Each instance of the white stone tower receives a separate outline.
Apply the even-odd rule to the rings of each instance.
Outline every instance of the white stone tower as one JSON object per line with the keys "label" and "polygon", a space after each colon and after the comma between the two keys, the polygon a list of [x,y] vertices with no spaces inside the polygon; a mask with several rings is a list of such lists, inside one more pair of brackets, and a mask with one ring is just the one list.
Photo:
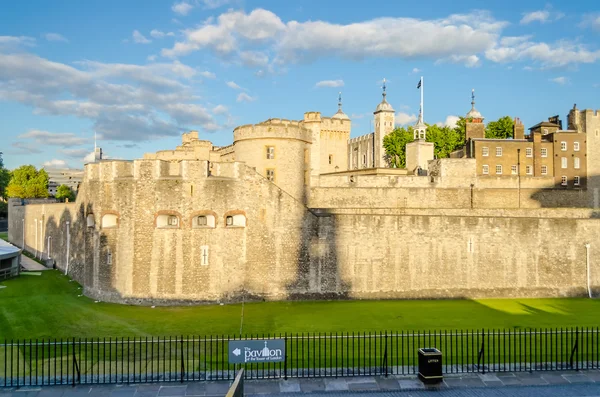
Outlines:
{"label": "white stone tower", "polygon": [[428,166],[428,162],[434,159],[434,143],[430,142],[426,142],[426,134],[427,126],[424,122],[423,109],[423,78],[422,76],[417,86],[421,91],[420,113],[417,122],[413,128],[414,140],[406,145],[406,166],[407,170],[417,175],[427,174]]}
{"label": "white stone tower", "polygon": [[388,166],[384,158],[385,152],[383,145],[383,138],[393,130],[395,126],[395,111],[391,105],[386,101],[386,80],[383,78],[383,92],[382,94],[383,98],[381,103],[377,107],[374,113],[374,127],[375,125],[374,134],[374,168],[384,168]]}

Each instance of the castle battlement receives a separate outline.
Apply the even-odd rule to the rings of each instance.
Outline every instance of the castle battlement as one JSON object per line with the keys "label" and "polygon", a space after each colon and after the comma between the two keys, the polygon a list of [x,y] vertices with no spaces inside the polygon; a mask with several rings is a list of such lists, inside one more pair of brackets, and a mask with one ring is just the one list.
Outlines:
{"label": "castle battlement", "polygon": [[276,139],[294,139],[306,142],[312,142],[311,132],[305,128],[301,123],[287,120],[275,119],[271,119],[262,123],[254,125],[245,125],[234,129],[234,143],[241,140],[269,138]]}
{"label": "castle battlement", "polygon": [[215,177],[238,178],[241,174],[242,169],[247,167],[245,163],[241,162],[210,162],[206,160],[192,160],[168,161],[157,159],[141,159],[130,161],[116,160],[85,164],[84,177],[85,182],[112,182],[116,180],[122,180],[129,179],[133,180],[148,179],[181,179],[190,180],[212,176]]}
{"label": "castle battlement", "polygon": [[371,141],[373,138],[373,133],[369,133],[361,136],[349,139],[348,143],[351,144],[361,142]]}
{"label": "castle battlement", "polygon": [[328,117],[322,117],[321,120],[321,130],[329,130],[338,131],[349,132],[351,128],[351,120],[341,119],[336,119]]}

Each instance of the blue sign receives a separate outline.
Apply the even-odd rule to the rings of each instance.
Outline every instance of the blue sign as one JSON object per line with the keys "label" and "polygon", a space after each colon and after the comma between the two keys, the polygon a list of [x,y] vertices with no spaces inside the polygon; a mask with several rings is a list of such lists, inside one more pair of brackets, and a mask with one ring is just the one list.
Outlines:
{"label": "blue sign", "polygon": [[249,340],[229,341],[229,363],[233,364],[248,363],[284,362],[285,358],[285,339],[268,339],[266,340]]}

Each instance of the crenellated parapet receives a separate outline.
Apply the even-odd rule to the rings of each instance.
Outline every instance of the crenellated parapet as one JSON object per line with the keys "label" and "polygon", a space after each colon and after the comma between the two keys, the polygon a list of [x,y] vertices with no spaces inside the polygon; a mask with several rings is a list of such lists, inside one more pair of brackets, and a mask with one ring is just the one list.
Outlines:
{"label": "crenellated parapet", "polygon": [[234,143],[245,140],[270,138],[273,139],[291,139],[303,141],[310,144],[312,141],[311,132],[305,128],[302,122],[283,119],[270,119],[266,121],[255,125],[244,125],[234,129]]}
{"label": "crenellated parapet", "polygon": [[175,162],[155,159],[141,159],[137,160],[129,161],[116,160],[85,164],[84,183],[101,182],[107,183],[116,181],[150,179],[172,179],[195,180],[201,178],[214,177],[239,178],[243,171],[248,166],[241,162],[210,162],[206,160],[184,160]]}
{"label": "crenellated parapet", "polygon": [[363,142],[368,142],[373,140],[373,133],[369,133],[361,136],[349,139],[348,144],[353,144]]}
{"label": "crenellated parapet", "polygon": [[351,128],[351,119],[338,119],[326,117],[322,117],[321,120],[321,130],[329,131],[344,132],[350,132]]}

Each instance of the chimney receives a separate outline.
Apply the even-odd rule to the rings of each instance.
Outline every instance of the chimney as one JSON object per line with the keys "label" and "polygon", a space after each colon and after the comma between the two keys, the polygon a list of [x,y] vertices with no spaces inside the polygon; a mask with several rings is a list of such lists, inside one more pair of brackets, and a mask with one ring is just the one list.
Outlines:
{"label": "chimney", "polygon": [[514,119],[513,132],[513,138],[516,139],[524,139],[525,132],[524,127],[524,126],[521,120],[518,117]]}

